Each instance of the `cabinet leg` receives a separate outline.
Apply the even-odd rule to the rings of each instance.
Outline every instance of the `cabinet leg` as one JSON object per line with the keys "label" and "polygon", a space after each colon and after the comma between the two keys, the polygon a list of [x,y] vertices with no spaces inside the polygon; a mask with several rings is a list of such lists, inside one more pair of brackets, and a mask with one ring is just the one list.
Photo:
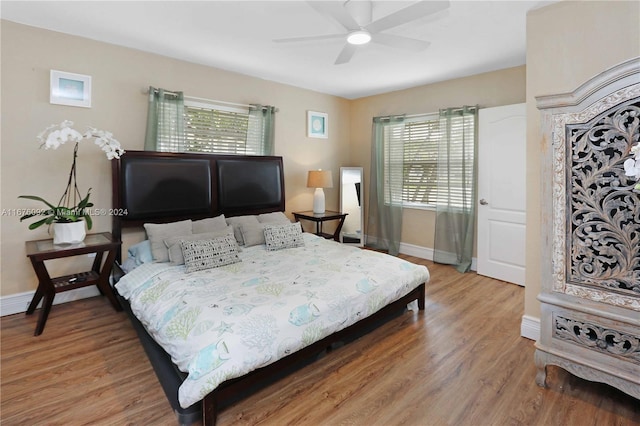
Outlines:
{"label": "cabinet leg", "polygon": [[539,350],[536,350],[534,356],[535,364],[537,368],[536,376],[535,380],[537,385],[541,387],[546,387],[546,355]]}

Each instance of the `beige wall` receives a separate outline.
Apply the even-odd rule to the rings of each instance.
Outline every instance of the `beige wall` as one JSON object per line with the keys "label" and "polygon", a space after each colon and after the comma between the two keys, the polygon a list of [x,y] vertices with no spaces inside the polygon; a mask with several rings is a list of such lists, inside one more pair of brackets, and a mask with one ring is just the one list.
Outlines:
{"label": "beige wall", "polygon": [[[304,187],[308,168],[332,168],[337,183],[339,166],[365,166],[365,190],[368,190],[372,117],[389,114],[434,112],[443,107],[472,104],[488,107],[524,102],[526,89],[527,115],[527,267],[524,314],[539,318],[539,306],[536,297],[540,289],[540,150],[539,115],[535,106],[535,96],[571,91],[596,74],[628,58],[640,55],[639,2],[570,2],[566,1],[531,12],[527,20],[527,66],[478,75],[352,101],[115,46],[2,21],[1,36],[2,83],[1,104],[3,108],[0,153],[1,209],[34,207],[31,203],[16,199],[20,194],[35,194],[56,200],[63,189],[71,158],[71,149],[67,147],[54,151],[39,151],[35,135],[47,125],[71,118],[80,128],[89,125],[113,131],[126,149],[142,149],[147,98],[140,91],[150,85],[183,91],[188,95],[241,103],[259,102],[279,106],[276,125],[276,154],[285,157],[287,211],[305,209],[311,204],[312,191]],[[1,219],[0,295],[9,295],[35,289],[36,280],[24,252],[24,240],[48,237],[45,230],[31,231],[14,216],[4,215]],[[49,69],[55,69],[91,75],[93,79],[93,107],[89,109],[50,105],[48,101]],[[81,147],[80,183],[86,188],[91,187],[96,207],[110,207],[109,164],[95,147]],[[402,242],[433,248],[433,212],[419,210],[406,210]],[[305,110],[328,111],[330,118],[330,140],[308,139],[305,135]],[[327,208],[338,208],[338,185],[327,191]],[[93,231],[109,231],[109,217],[98,217]],[[130,234],[129,239],[142,238]],[[62,269],[68,265],[53,265]]]}
{"label": "beige wall", "polygon": [[[275,137],[276,154],[284,157],[287,211],[308,209],[312,203],[312,190],[306,187],[306,171],[315,168],[331,169],[337,183],[339,167],[349,165],[349,100],[319,93],[86,39],[1,21],[1,102],[3,109],[1,128],[1,184],[0,209],[10,209],[41,207],[37,203],[16,198],[22,194],[36,195],[57,202],[65,186],[72,158],[72,146],[64,146],[54,151],[39,150],[36,135],[48,125],[67,119],[74,121],[79,129],[92,126],[113,132],[125,149],[138,150],[143,148],[148,98],[141,92],[150,85],[167,89],[184,91],[186,95],[238,103],[263,103],[277,106]],[[29,231],[27,222],[21,222],[6,210],[1,218],[0,295],[8,295],[34,290],[38,284],[25,252],[25,241],[49,237],[45,228]],[[78,179],[83,193],[91,186],[93,202],[97,208],[109,208],[111,204],[110,164],[96,146],[88,144],[79,149]],[[93,83],[92,107],[88,109],[49,104],[49,73],[51,69],[90,75]],[[329,140],[306,138],[306,110],[322,111],[329,114]],[[333,189],[326,189],[327,208],[337,209],[339,188],[337,184]],[[110,217],[95,217],[92,232],[110,231]],[[69,261],[59,261],[51,265],[53,272],[70,269]],[[143,237],[139,232],[125,236],[125,244]],[[88,259],[76,258],[73,262],[90,264]]]}
{"label": "beige wall", "polygon": [[[482,108],[521,103],[525,102],[525,67],[521,66],[477,75],[380,95],[359,99],[352,102],[351,113],[351,158],[356,166],[364,166],[365,187],[365,209],[368,199],[368,182],[370,178],[371,134],[373,117],[386,115],[428,113],[437,112],[441,108],[478,104]],[[433,248],[435,212],[427,210],[404,209],[402,242],[419,246]]]}
{"label": "beige wall", "polygon": [[536,107],[535,96],[571,92],[597,74],[621,62],[640,55],[640,3],[635,1],[570,2],[566,1],[530,12],[527,18],[527,241],[526,268],[525,315],[540,318],[540,308],[536,297],[540,290],[541,238],[541,205],[550,201],[540,199],[540,182],[548,177],[540,175],[540,154],[543,141],[540,131],[540,115]]}
{"label": "beige wall", "polygon": [[[141,92],[150,85],[183,92],[188,95],[231,102],[272,104],[279,108],[276,124],[276,155],[284,156],[288,211],[307,209],[311,203],[312,191],[305,187],[307,169],[315,168],[333,169],[335,182],[339,166],[365,166],[365,192],[369,173],[371,128],[371,117],[385,114],[434,112],[443,107],[470,104],[487,107],[524,102],[525,68],[519,67],[351,101],[336,97],[90,40],[2,21],[2,105],[6,107],[2,118],[1,175],[2,193],[0,199],[1,209],[39,207],[32,202],[16,199],[21,194],[32,194],[56,201],[64,187],[71,159],[71,147],[63,147],[55,151],[40,151],[35,136],[48,125],[67,119],[75,121],[77,127],[91,126],[112,131],[126,149],[142,149],[148,100]],[[24,251],[24,240],[48,238],[46,229],[31,231],[15,215],[5,214],[1,218],[0,294],[4,296],[34,290],[37,283]],[[92,76],[93,90],[92,108],[87,109],[48,104],[49,69],[68,71]],[[80,150],[79,181],[82,191],[92,187],[92,200],[98,208],[111,206],[110,164],[95,146],[82,146]],[[433,212],[408,209],[406,213],[402,242],[433,248]],[[306,110],[328,112],[330,119],[329,140],[306,138]],[[90,264],[88,258],[50,262],[52,273],[77,268],[79,263]],[[338,184],[332,189],[325,190],[328,209],[338,209]],[[95,217],[92,232],[110,231],[109,217]],[[143,238],[143,232],[125,233],[124,247]]]}

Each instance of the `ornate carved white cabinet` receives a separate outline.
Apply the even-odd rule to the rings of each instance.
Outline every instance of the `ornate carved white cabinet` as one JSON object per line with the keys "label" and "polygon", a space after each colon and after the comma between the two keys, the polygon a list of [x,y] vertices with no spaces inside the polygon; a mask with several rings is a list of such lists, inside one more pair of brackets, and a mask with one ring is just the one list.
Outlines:
{"label": "ornate carved white cabinet", "polygon": [[640,192],[633,189],[635,181],[624,175],[623,161],[629,157],[631,146],[640,141],[640,58],[635,58],[600,74],[571,93],[537,98],[537,107],[541,109],[544,143],[542,179],[542,290],[538,298],[541,303],[541,336],[536,345],[535,361],[538,369],[536,380],[541,387],[545,385],[546,365],[556,365],[583,379],[607,383],[640,400]]}

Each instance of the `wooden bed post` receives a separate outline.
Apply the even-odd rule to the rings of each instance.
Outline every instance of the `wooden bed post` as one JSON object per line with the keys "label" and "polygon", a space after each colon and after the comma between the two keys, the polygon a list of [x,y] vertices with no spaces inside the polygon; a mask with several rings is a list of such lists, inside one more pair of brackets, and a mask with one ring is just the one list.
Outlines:
{"label": "wooden bed post", "polygon": [[217,410],[216,403],[216,392],[214,391],[206,395],[202,403],[202,420],[203,426],[215,426],[216,422],[216,414]]}
{"label": "wooden bed post", "polygon": [[418,304],[419,310],[424,311],[425,309],[426,289],[425,291],[426,286],[426,283],[423,283],[419,288]]}

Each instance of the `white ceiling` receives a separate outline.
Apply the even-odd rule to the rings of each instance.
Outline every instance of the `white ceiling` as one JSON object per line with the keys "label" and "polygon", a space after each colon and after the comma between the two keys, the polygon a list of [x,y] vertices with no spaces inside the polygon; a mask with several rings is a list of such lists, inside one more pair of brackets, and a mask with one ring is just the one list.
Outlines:
{"label": "white ceiling", "polygon": [[[383,32],[428,41],[432,44],[427,49],[416,53],[372,43],[359,47],[349,64],[333,65],[344,44],[342,39],[292,43],[275,43],[274,39],[339,33],[346,32],[344,28],[303,1],[4,1],[0,3],[2,19],[71,34],[154,53],[351,99],[525,64],[526,11],[552,2],[546,1],[452,1],[448,10],[389,29]],[[372,13],[374,21],[412,4],[416,1],[374,1]]]}

